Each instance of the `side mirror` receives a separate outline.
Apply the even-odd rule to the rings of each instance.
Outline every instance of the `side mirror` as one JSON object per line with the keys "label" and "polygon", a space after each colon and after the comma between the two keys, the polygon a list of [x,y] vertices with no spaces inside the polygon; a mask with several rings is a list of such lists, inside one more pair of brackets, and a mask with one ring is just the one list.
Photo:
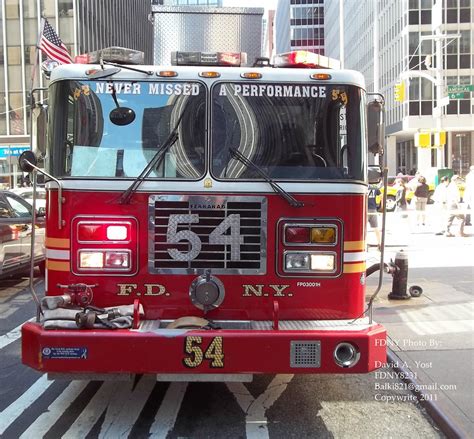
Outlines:
{"label": "side mirror", "polygon": [[24,151],[20,156],[18,160],[18,164],[20,168],[23,172],[25,172],[29,173],[33,171],[37,164],[37,159],[35,155],[32,151]]}
{"label": "side mirror", "polygon": [[382,179],[383,174],[382,170],[383,169],[379,166],[370,165],[368,169],[368,180],[369,184],[379,184]]}
{"label": "side mirror", "polygon": [[32,124],[31,133],[32,151],[38,151],[44,155],[46,151],[47,125],[48,113],[47,106],[43,105],[39,106],[35,106],[32,111]]}
{"label": "side mirror", "polygon": [[45,207],[40,207],[37,209],[37,213],[36,216],[39,217],[45,217],[46,215],[46,211]]}
{"label": "side mirror", "polygon": [[384,140],[385,136],[384,123],[384,108],[383,103],[377,100],[373,100],[367,104],[367,114],[368,136],[368,151],[374,154],[384,154]]}

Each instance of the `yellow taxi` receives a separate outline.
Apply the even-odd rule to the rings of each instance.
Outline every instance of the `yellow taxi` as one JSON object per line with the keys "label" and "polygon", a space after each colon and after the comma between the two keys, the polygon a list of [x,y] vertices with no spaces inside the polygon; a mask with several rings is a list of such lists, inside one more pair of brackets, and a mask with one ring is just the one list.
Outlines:
{"label": "yellow taxi", "polygon": [[[409,204],[414,196],[414,194],[416,187],[416,183],[415,176],[409,175],[402,175],[404,176],[388,177],[387,197],[386,204],[386,208],[388,212],[393,212],[396,207],[396,195],[399,187],[395,185],[397,179],[402,177],[405,181],[407,186],[406,199]],[[433,194],[436,186],[432,183],[428,183],[429,187],[429,196],[428,203],[431,204],[432,202],[431,197]],[[380,188],[381,193],[376,199],[377,205],[379,206],[379,210],[381,210],[381,205],[383,194],[383,187]]]}

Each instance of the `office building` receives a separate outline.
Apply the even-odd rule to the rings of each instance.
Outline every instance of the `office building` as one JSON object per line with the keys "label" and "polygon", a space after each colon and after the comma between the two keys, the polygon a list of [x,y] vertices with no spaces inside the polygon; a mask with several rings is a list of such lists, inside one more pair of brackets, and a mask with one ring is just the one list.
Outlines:
{"label": "office building", "polygon": [[325,55],[324,40],[324,0],[278,0],[275,19],[276,53],[282,53],[294,50],[306,50]]}
{"label": "office building", "polygon": [[[386,98],[386,127],[389,173],[420,171],[430,177],[435,176],[438,168],[450,167],[457,173],[465,175],[474,157],[474,122],[472,93],[474,81],[474,16],[472,0],[446,0],[442,1],[422,0],[358,2],[343,0],[343,43],[341,51],[340,38],[339,1],[325,0],[325,23],[331,23],[331,31],[326,33],[326,55],[339,58],[344,53],[344,67],[361,71],[365,76],[368,90],[381,92]],[[420,133],[432,133],[432,148],[415,147],[415,136]],[[405,87],[405,98],[400,102],[395,100],[395,90],[402,80]],[[446,146],[435,147],[439,140],[438,131],[447,131]],[[440,96],[437,95],[436,77],[440,79]],[[457,93],[451,92],[456,88],[467,91]],[[437,49],[440,54],[438,64]]]}
{"label": "office building", "polygon": [[41,23],[41,16],[45,17],[58,34],[73,56],[110,46],[120,46],[127,47],[145,52],[145,62],[152,62],[153,29],[148,17],[150,10],[150,0],[2,0],[0,4],[0,61],[2,65],[0,69],[0,174],[4,175],[2,182],[8,180],[5,175],[10,174],[10,186],[15,183],[18,172],[16,164],[17,157],[22,150],[29,149],[29,93],[32,88],[34,75],[34,87],[45,86],[46,82],[40,73],[40,69],[35,69],[37,54],[35,47],[38,41]]}

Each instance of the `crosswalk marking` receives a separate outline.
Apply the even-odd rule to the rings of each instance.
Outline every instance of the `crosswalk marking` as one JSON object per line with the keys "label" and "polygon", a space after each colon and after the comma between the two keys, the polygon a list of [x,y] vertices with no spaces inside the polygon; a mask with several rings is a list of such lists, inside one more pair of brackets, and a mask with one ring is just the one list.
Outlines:
{"label": "crosswalk marking", "polygon": [[132,389],[133,382],[127,383],[120,383],[121,387],[107,408],[107,413],[99,434],[99,439],[111,439],[124,438],[128,437],[131,430],[139,416],[156,383],[156,376],[144,376],[139,381],[135,389]]}
{"label": "crosswalk marking", "polygon": [[110,381],[108,382],[104,382],[100,388],[83,411],[63,436],[63,439],[74,439],[86,437],[99,418],[100,418],[114,395],[116,394],[117,382]]}
{"label": "crosswalk marking", "polygon": [[186,392],[188,384],[187,382],[174,382],[169,385],[162,403],[155,417],[155,419],[150,429],[150,434],[149,438],[158,439],[166,439],[167,435],[174,427],[182,401]]}
{"label": "crosswalk marking", "polygon": [[44,375],[36,381],[25,393],[4,410],[0,414],[0,435],[32,404],[50,387],[53,381],[48,381],[46,375]]}
{"label": "crosswalk marking", "polygon": [[[21,328],[25,322],[24,322],[12,330],[5,334],[1,336],[0,337],[0,350],[7,346],[21,337]],[[26,322],[29,322],[35,320],[35,318],[31,318],[31,319]]]}
{"label": "crosswalk marking", "polygon": [[29,427],[20,437],[22,439],[35,439],[44,436],[63,414],[65,410],[69,407],[85,388],[90,381],[74,381],[68,385],[65,389],[53,402],[41,416],[33,423]]}
{"label": "crosswalk marking", "polygon": [[265,391],[255,399],[248,390],[242,383],[227,383],[227,386],[234,395],[239,405],[244,412],[246,417],[246,437],[252,439],[269,439],[269,434],[267,424],[266,411],[279,399],[281,395],[286,389],[288,385],[293,378],[294,374],[283,374],[276,375]]}

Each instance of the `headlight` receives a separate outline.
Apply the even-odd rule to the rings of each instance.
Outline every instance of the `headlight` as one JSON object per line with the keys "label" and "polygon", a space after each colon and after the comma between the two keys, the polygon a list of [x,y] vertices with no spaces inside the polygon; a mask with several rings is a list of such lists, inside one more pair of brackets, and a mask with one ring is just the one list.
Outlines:
{"label": "headlight", "polygon": [[285,271],[289,272],[314,273],[333,273],[336,269],[336,253],[296,252],[286,252],[284,258],[284,263]]}
{"label": "headlight", "polygon": [[79,268],[103,268],[104,264],[104,255],[102,251],[81,251],[79,255]]}
{"label": "headlight", "polygon": [[335,268],[335,254],[311,254],[311,270],[320,271],[327,271],[332,272]]}
{"label": "headlight", "polygon": [[79,269],[84,270],[120,271],[128,271],[131,266],[131,252],[128,250],[105,250],[107,251],[101,250],[96,251],[90,250],[84,251],[80,250],[79,253]]}
{"label": "headlight", "polygon": [[289,253],[285,255],[285,266],[286,270],[296,270],[294,271],[308,270],[310,266],[310,258],[309,254],[301,253]]}

